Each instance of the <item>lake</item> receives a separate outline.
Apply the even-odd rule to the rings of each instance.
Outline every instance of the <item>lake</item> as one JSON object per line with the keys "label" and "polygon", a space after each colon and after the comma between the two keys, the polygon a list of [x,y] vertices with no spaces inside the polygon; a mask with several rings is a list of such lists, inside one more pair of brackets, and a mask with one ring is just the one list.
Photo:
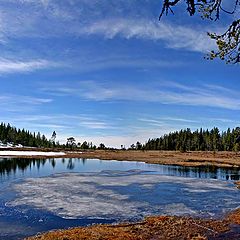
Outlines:
{"label": "lake", "polygon": [[95,223],[112,223],[122,221],[137,221],[148,215],[187,215],[212,218],[219,218],[229,211],[239,207],[240,191],[234,186],[233,181],[240,178],[240,168],[233,169],[212,167],[186,167],[150,164],[140,162],[120,161],[107,161],[95,159],[70,159],[66,158],[34,159],[0,158],[0,239],[4,240],[19,239],[47,230],[77,226],[84,226]]}

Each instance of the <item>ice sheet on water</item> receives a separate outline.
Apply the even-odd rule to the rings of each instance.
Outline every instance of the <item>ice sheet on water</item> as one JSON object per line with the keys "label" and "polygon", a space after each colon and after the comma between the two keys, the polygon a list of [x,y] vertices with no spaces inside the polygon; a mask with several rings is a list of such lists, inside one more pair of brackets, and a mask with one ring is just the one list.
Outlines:
{"label": "ice sheet on water", "polygon": [[224,181],[204,179],[196,179],[171,176],[155,175],[147,174],[141,171],[135,170],[130,171],[105,171],[97,173],[92,173],[84,174],[74,173],[56,174],[51,176],[40,178],[29,178],[21,183],[17,183],[12,186],[17,193],[17,198],[7,203],[10,206],[16,207],[24,205],[48,211],[64,218],[110,218],[123,220],[138,219],[143,216],[155,214],[188,215],[208,215],[212,216],[220,214],[228,209],[233,209],[239,205],[239,191]]}
{"label": "ice sheet on water", "polygon": [[99,171],[99,175],[112,177],[114,176],[118,177],[116,176],[126,176],[136,174],[151,173],[153,172],[151,171],[145,171],[137,169],[133,169],[125,171],[117,170],[104,170],[100,172]]}

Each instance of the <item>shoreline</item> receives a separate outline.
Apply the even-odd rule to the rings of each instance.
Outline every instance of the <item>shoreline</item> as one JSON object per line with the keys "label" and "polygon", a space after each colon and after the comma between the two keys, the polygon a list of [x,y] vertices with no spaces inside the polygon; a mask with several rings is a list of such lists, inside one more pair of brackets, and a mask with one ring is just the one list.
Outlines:
{"label": "shoreline", "polygon": [[77,227],[50,231],[26,238],[24,240],[66,240],[64,239],[73,240],[83,239],[88,240],[144,240],[150,240],[154,239],[159,240],[177,240],[181,239],[190,240],[224,239],[240,239],[240,208],[228,214],[224,219],[208,219],[179,216],[151,216],[144,218],[141,222],[129,223],[107,224],[99,224],[82,227]]}
{"label": "shoreline", "polygon": [[[42,154],[36,155],[24,154],[8,155],[1,156],[1,152],[4,149],[0,149],[0,158],[16,158],[50,158],[83,158],[94,159],[107,160],[130,161],[136,161],[148,163],[152,164],[173,165],[192,167],[202,167],[207,166],[233,168],[240,168],[240,152],[209,152],[199,151],[201,152],[194,151],[190,152],[168,151],[155,151],[117,150],[97,150],[93,151],[85,150],[73,151],[58,149],[28,149],[8,149],[8,151],[15,152],[23,151],[26,152],[39,152]],[[55,156],[52,152],[56,152]],[[49,151],[51,154],[47,155]]]}
{"label": "shoreline", "polygon": [[[84,227],[78,227],[67,229],[51,231],[34,236],[26,238],[28,240],[64,240],[62,239],[75,240],[79,239],[94,240],[100,239],[105,240],[118,240],[122,239],[126,240],[175,239],[197,240],[212,239],[231,239],[240,239],[240,208],[228,214],[224,219],[208,219],[180,216],[150,216],[145,218],[142,222],[132,223],[120,223],[111,225],[107,224],[100,224]],[[114,150],[78,151],[62,151],[64,150],[55,151],[52,149],[35,149],[35,155],[31,155],[34,149],[11,149],[12,154],[9,158],[78,158],[94,159],[143,162],[153,164],[173,165],[193,167],[215,167],[240,168],[240,153],[236,152],[191,152],[163,151],[134,151]],[[25,155],[19,155],[19,151],[28,151]],[[237,188],[240,188],[240,181],[235,182]],[[50,151],[57,154],[47,155]],[[14,151],[18,151],[18,155],[14,155]],[[237,230],[238,231],[234,231],[234,225]],[[2,158],[8,158],[7,155]],[[0,151],[0,159],[1,157],[1,149]],[[37,155],[38,151],[41,154]]]}
{"label": "shoreline", "polygon": [[[92,159],[93,158],[97,158],[103,160],[133,161],[137,161],[142,162],[153,164],[174,165],[191,167],[210,166],[223,167],[240,168],[240,153],[232,152],[184,152],[184,153],[177,151],[133,151],[129,150],[125,151],[121,150],[115,151],[104,151],[86,152],[82,152],[81,157]],[[78,154],[71,153],[69,156],[78,156]]]}

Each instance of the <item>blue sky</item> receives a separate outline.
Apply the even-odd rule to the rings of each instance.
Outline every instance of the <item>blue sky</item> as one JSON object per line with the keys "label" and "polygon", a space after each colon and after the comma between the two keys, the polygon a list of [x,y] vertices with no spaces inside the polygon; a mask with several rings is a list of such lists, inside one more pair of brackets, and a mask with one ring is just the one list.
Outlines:
{"label": "blue sky", "polygon": [[240,118],[239,75],[239,65],[228,65],[218,60],[209,62],[203,58],[208,51],[215,48],[215,43],[207,37],[206,31],[221,32],[235,16],[223,16],[219,22],[204,21],[198,16],[188,17],[183,5],[178,5],[174,16],[170,15],[159,22],[158,17],[161,7],[161,1],[157,0],[52,0],[1,0],[0,5],[0,95],[1,121],[8,122],[18,127],[41,132],[50,137],[53,131],[57,131],[57,140],[64,143],[67,137],[74,136],[79,141],[87,140],[97,144],[103,142],[108,146],[128,145],[137,141],[145,142],[148,138],[157,137],[165,133],[189,127],[193,129],[218,127],[222,130],[239,125]]}

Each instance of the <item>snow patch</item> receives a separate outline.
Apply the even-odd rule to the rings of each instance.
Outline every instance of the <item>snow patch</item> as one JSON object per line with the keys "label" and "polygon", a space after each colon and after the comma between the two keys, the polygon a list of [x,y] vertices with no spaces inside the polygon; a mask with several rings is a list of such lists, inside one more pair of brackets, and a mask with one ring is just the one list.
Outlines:
{"label": "snow patch", "polygon": [[3,143],[1,140],[0,142],[0,148],[21,148],[24,146],[20,144],[18,144],[16,145],[12,143]]}
{"label": "snow patch", "polygon": [[0,156],[61,156],[66,154],[63,152],[49,152],[33,151],[0,151]]}

